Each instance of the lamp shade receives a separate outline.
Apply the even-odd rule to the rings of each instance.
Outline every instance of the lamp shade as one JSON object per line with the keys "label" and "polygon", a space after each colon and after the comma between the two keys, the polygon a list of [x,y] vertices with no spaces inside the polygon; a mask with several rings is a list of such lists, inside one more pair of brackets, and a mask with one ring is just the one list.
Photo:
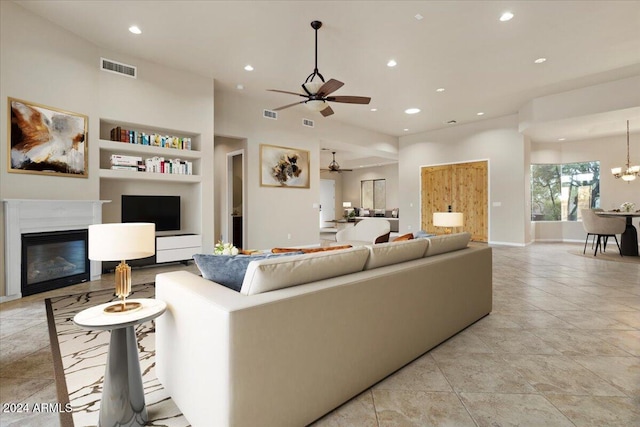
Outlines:
{"label": "lamp shade", "polygon": [[89,252],[88,256],[90,260],[101,261],[119,261],[143,258],[151,256],[155,254],[155,223],[113,223],[111,224],[99,224],[88,226]]}
{"label": "lamp shade", "polygon": [[343,202],[342,204],[343,208],[351,208],[352,206],[351,202]]}
{"label": "lamp shade", "polygon": [[311,82],[304,83],[303,85],[310,94],[314,95],[318,93],[319,89],[323,86],[325,82],[321,81],[317,81],[315,82],[311,81]]}
{"label": "lamp shade", "polygon": [[433,225],[440,227],[459,227],[463,226],[463,213],[457,212],[433,212]]}
{"label": "lamp shade", "polygon": [[328,107],[328,105],[325,101],[321,100],[310,100],[305,102],[305,104],[307,108],[313,111],[321,111]]}

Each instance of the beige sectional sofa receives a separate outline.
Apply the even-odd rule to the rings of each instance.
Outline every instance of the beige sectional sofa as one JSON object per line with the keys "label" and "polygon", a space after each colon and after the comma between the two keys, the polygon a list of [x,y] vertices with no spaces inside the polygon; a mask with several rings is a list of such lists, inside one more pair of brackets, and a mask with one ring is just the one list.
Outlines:
{"label": "beige sectional sofa", "polygon": [[327,413],[489,313],[492,308],[492,256],[490,247],[467,247],[468,234],[462,234],[358,247],[342,250],[267,259],[250,262],[240,293],[188,272],[159,273],[156,283],[156,296],[168,304],[167,312],[156,320],[156,372],[160,381],[193,426],[278,427],[307,425]]}

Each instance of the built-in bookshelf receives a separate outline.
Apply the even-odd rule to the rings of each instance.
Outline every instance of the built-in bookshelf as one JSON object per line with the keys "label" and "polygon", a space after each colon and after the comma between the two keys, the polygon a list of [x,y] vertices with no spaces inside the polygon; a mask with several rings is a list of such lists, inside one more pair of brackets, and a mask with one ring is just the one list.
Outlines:
{"label": "built-in bookshelf", "polygon": [[[201,181],[200,172],[200,162],[201,156],[199,135],[187,132],[157,128],[151,128],[147,126],[109,120],[100,120],[100,178],[105,179],[153,181],[170,182],[197,183]],[[126,170],[113,170],[110,158],[114,155],[140,157],[144,163],[147,159],[164,160],[168,162],[181,160],[190,163],[190,174],[166,173],[155,172],[150,169],[146,171]],[[120,129],[125,129],[132,134],[131,140],[136,142],[129,142],[111,141],[117,128],[120,135]],[[158,145],[151,145],[150,140],[159,135],[166,135],[167,141],[175,139],[180,141],[179,145],[167,142],[166,146]],[[162,136],[162,145],[166,137]],[[178,148],[187,146],[191,149]],[[148,138],[143,138],[144,134]]]}

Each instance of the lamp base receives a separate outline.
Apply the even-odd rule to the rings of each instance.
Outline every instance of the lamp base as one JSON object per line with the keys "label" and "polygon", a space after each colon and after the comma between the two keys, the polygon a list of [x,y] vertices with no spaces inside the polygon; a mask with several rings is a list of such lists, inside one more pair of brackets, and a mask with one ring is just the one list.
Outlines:
{"label": "lamp base", "polygon": [[118,302],[104,308],[104,312],[111,314],[119,313],[132,312],[138,310],[142,308],[142,304],[138,302]]}

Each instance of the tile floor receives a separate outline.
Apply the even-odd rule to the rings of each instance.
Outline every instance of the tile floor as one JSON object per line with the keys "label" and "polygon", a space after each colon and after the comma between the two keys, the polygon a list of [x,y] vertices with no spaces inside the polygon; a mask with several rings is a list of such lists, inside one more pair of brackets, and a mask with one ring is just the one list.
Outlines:
{"label": "tile floor", "polygon": [[[569,254],[579,245],[563,244],[535,244],[524,248],[494,247],[494,310],[491,314],[316,422],[315,426],[609,426],[640,426],[640,264],[611,262]],[[0,304],[0,402],[57,402],[43,299],[47,297],[112,287],[112,278],[107,275],[100,281],[69,287],[58,291]],[[0,413],[0,426],[58,426],[58,414],[30,414]],[[134,280],[140,283],[153,280],[158,268],[134,270]],[[168,270],[184,267],[169,265]]]}

